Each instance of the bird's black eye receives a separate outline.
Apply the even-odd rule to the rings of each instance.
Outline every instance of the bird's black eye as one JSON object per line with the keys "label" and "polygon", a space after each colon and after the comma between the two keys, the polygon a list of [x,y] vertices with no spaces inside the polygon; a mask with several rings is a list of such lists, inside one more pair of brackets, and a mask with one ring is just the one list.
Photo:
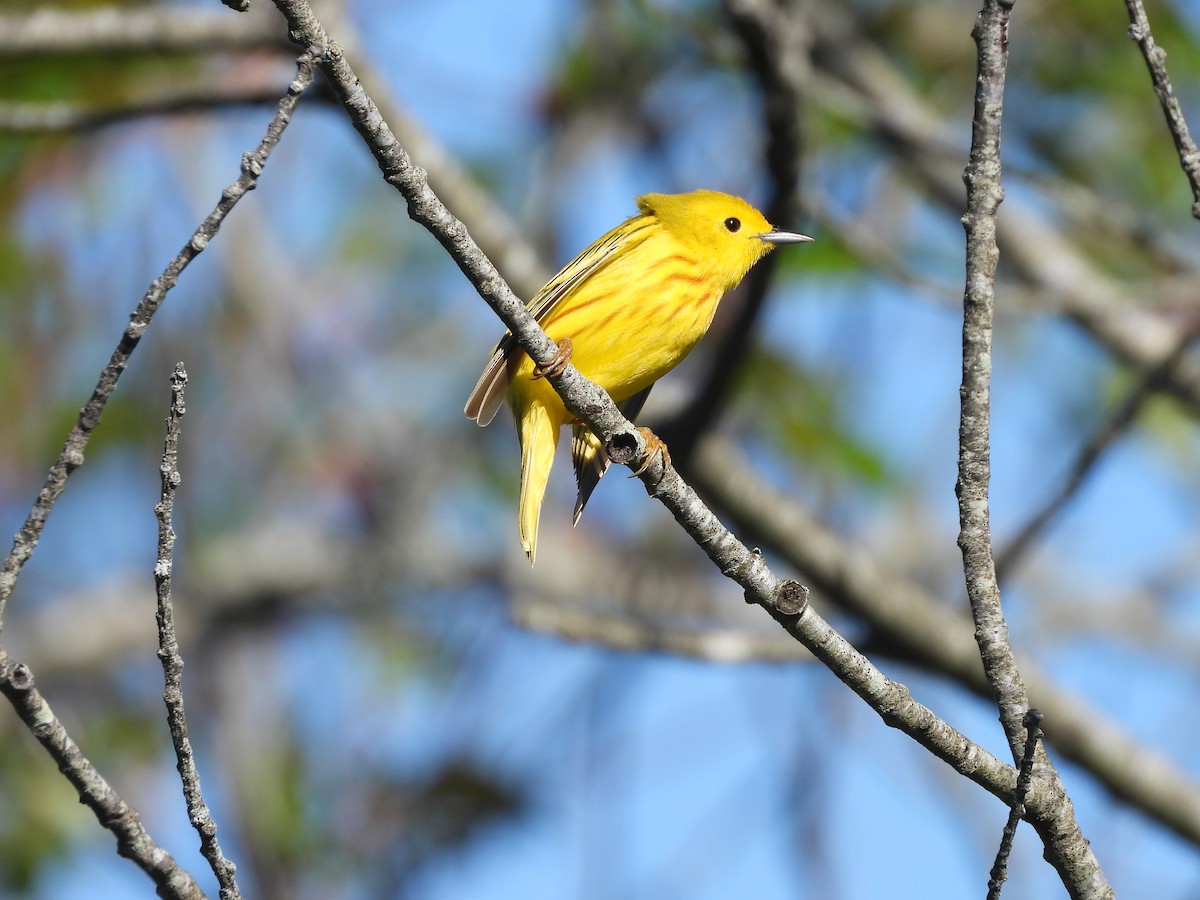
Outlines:
{"label": "bird's black eye", "polygon": [[729,217],[723,223],[725,227],[729,232],[734,233],[740,229],[741,223],[739,219],[735,217]]}

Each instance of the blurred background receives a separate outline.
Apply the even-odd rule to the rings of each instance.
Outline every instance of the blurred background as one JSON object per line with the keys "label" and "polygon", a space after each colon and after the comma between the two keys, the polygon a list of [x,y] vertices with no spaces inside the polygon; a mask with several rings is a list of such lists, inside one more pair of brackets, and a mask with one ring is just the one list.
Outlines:
{"label": "blurred background", "polygon": [[[953,898],[982,895],[1007,810],[880,720],[719,575],[637,482],[612,472],[572,530],[573,482],[563,453],[544,506],[538,567],[530,572],[515,533],[518,449],[507,412],[485,431],[463,418],[462,404],[503,329],[431,236],[413,223],[318,78],[261,177],[154,318],[11,600],[2,635],[87,754],[158,839],[215,896],[182,802],[163,713],[154,628],[155,506],[171,368],[182,359],[190,376],[176,511],[175,596],[189,723],[206,794],[245,895],[264,898]],[[778,252],[723,306],[708,340],[654,392],[644,414],[714,510],[781,573],[811,585],[815,605],[916,697],[992,752],[1008,757],[993,705],[981,698],[962,581],[955,496],[966,158],[975,78],[974,3],[786,0],[354,0],[315,7],[431,184],[525,298],[592,239],[634,212],[636,194],[707,187],[740,194],[817,243]],[[1011,26],[993,407],[992,519],[1010,628],[1081,825],[1119,896],[1200,897],[1194,811],[1200,760],[1195,694],[1200,626],[1200,361],[1189,350],[1200,316],[1200,278],[1190,194],[1122,6],[1113,0],[1018,3]],[[282,17],[264,0],[240,16],[214,2],[5,2],[0,21],[0,532],[15,533],[138,300],[237,175],[295,70]],[[125,860],[7,706],[0,716],[0,895],[24,898],[151,897],[152,884]],[[1148,7],[1186,115],[1200,122],[1200,6],[1169,0]],[[1021,827],[1010,871],[1012,897],[1064,896],[1030,828]],[[1131,778],[1153,761],[1177,788],[1156,806]],[[1126,770],[1104,768],[1094,754],[1127,746]]]}

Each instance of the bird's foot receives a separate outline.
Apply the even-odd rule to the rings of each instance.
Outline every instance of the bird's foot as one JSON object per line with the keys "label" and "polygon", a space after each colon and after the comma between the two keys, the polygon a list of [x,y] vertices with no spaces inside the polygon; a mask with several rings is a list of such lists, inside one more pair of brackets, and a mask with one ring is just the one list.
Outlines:
{"label": "bird's foot", "polygon": [[648,428],[639,426],[638,430],[645,440],[646,450],[640,465],[629,477],[636,477],[644,473],[653,463],[656,457],[661,457],[664,470],[671,465],[671,458],[666,444]]}
{"label": "bird's foot", "polygon": [[570,339],[565,337],[557,341],[557,351],[548,365],[544,366],[535,366],[533,377],[534,380],[546,377],[556,377],[562,374],[572,357],[573,347]]}

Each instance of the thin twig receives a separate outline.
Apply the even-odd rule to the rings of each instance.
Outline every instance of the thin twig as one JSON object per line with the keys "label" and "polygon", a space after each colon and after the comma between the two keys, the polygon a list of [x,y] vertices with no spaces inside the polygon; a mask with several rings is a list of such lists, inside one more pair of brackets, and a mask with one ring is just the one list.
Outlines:
{"label": "thin twig", "polygon": [[1155,42],[1142,0],[1125,0],[1131,23],[1128,34],[1138,44],[1150,73],[1155,93],[1158,97],[1177,150],[1181,166],[1190,184],[1194,199],[1192,210],[1193,217],[1200,219],[1200,151],[1190,135],[1188,127],[1178,100],[1174,93],[1165,65],[1166,52]]}
{"label": "thin twig", "polygon": [[1020,763],[1018,779],[1014,790],[1008,818],[1002,833],[1002,839],[990,874],[987,900],[999,900],[1002,887],[1007,877],[1007,866],[1019,822],[1025,814],[1025,800],[1032,785],[1032,778],[1038,748],[1043,735],[1040,726],[1043,716],[1037,709],[1030,709],[1026,714],[1023,721],[1026,731],[1024,751]]}
{"label": "thin twig", "polygon": [[175,633],[171,587],[175,535],[172,524],[174,496],[181,479],[178,467],[178,456],[182,417],[186,413],[185,392],[188,377],[182,361],[176,365],[171,381],[172,395],[161,468],[161,498],[155,509],[158,525],[158,552],[154,572],[157,598],[158,654],[164,670],[164,701],[190,821],[200,836],[201,853],[209,863],[220,887],[220,900],[241,900],[235,877],[236,866],[224,857],[216,837],[217,826],[202,795],[200,780],[188,734],[181,681],[184,663]]}
{"label": "thin twig", "polygon": [[1150,397],[1161,389],[1168,375],[1178,364],[1194,341],[1200,337],[1200,316],[1196,316],[1181,332],[1175,348],[1160,363],[1144,372],[1122,402],[1117,406],[1080,449],[1068,474],[1059,488],[1019,531],[1009,545],[998,555],[996,563],[997,576],[1002,579],[1017,566],[1045,529],[1060,513],[1091,473],[1106,449],[1126,431]]}
{"label": "thin twig", "polygon": [[[891,681],[806,604],[806,591],[797,583],[783,580],[771,571],[761,554],[750,550],[720,523],[673,468],[654,464],[640,476],[650,493],[660,500],[721,571],[744,589],[747,601],[761,605],[877,712],[886,723],[903,731],[964,775],[999,796],[1009,796],[1017,771],[969,740],[912,698],[906,688]],[[454,218],[430,187],[424,173],[401,148],[345,58],[304,0],[273,0],[287,18],[292,38],[318,55],[318,63],[387,180],[406,198],[410,217],[432,233],[536,364],[549,365],[557,350],[476,245],[461,222]],[[606,393],[568,364],[562,374],[549,379],[569,409],[605,440],[615,461],[634,462],[644,451],[644,439],[620,413]],[[1058,802],[1058,797],[1046,797],[1046,803]]]}
{"label": "thin twig", "polygon": [[121,799],[75,743],[35,685],[33,673],[28,666],[12,661],[4,648],[0,645],[0,690],[12,704],[18,715],[77,791],[81,802],[93,812],[102,826],[116,837],[118,854],[133,861],[155,882],[159,896],[179,900],[202,900],[205,896],[191,875],[179,866],[172,856],[156,844],[145,828],[137,811]]}
{"label": "thin twig", "polygon": [[152,284],[139,302],[108,363],[101,372],[91,397],[81,411],[26,520],[14,537],[13,546],[0,571],[0,632],[3,628],[4,612],[21,570],[36,548],[48,517],[72,472],[84,463],[84,452],[120,377],[155,313],[188,264],[203,251],[231,210],[244,195],[255,187],[270,154],[290,120],[300,95],[314,78],[313,55],[305,53],[298,59],[298,71],[258,147],[243,157],[240,177],[222,192],[221,199],[181,250]]}

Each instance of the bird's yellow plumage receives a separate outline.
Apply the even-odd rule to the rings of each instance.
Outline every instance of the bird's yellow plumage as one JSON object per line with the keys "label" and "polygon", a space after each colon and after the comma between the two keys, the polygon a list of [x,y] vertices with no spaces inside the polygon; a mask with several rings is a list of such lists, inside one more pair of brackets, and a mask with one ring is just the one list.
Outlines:
{"label": "bird's yellow plumage", "polygon": [[[637,199],[640,212],[598,239],[560,272],[529,303],[530,312],[583,375],[599,384],[632,418],[654,382],[678,364],[707,332],[720,299],[776,244],[811,240],[807,236],[775,230],[752,205],[735,196],[703,190],[679,195],[649,194]],[[486,426],[506,395],[512,407],[521,444],[520,536],[531,563],[535,555],[540,509],[562,425],[574,424],[573,458],[580,492],[575,519],[607,464],[599,440],[570,414],[550,384],[538,375],[534,362],[505,334],[466,404],[467,416]]]}

